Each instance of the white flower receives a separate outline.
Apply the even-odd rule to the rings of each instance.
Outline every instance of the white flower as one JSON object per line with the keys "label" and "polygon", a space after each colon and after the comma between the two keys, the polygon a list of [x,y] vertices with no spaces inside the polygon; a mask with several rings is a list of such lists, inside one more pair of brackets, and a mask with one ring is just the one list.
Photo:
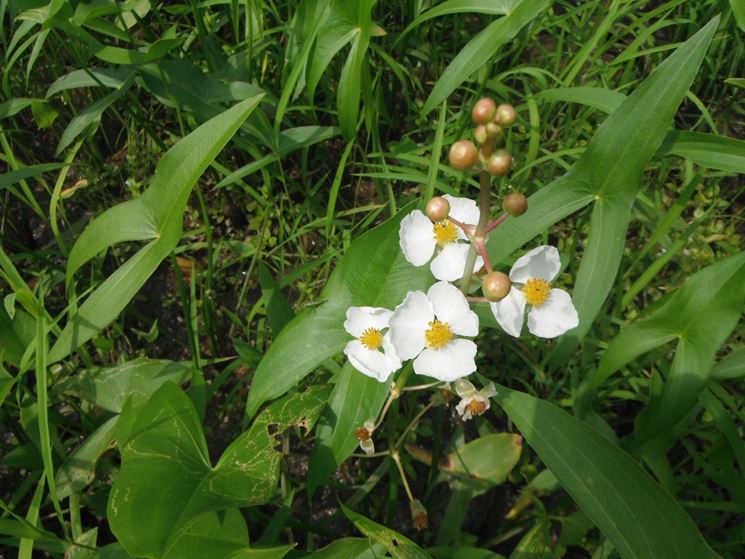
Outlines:
{"label": "white flower", "polygon": [[432,285],[426,294],[420,291],[409,292],[404,300],[395,310],[389,322],[391,340],[400,359],[414,359],[413,367],[416,374],[428,376],[446,382],[460,378],[476,371],[475,359],[477,348],[473,341],[459,338],[457,336],[476,336],[478,332],[478,317],[470,308],[463,294],[453,285],[444,281]]}
{"label": "white flower", "polygon": [[539,246],[517,260],[510,271],[509,277],[513,285],[507,296],[503,299],[490,305],[496,320],[505,331],[512,336],[519,337],[523,326],[526,304],[531,306],[528,316],[528,328],[531,333],[541,338],[554,338],[579,325],[577,312],[568,293],[563,290],[549,287],[549,283],[554,279],[560,270],[560,260],[558,250],[551,246]]}
{"label": "white flower", "polygon": [[[416,267],[422,266],[431,260],[436,248],[441,247],[429,267],[437,280],[454,281],[462,278],[470,245],[464,232],[448,219],[433,223],[425,214],[418,210],[414,210],[400,222],[400,245],[407,260]],[[475,226],[479,220],[479,209],[473,200],[444,195],[450,205],[450,216],[467,225]],[[478,255],[473,271],[477,272],[483,265],[483,259]]]}
{"label": "white flower", "polygon": [[463,391],[462,388],[465,384],[461,378],[460,384],[456,384],[456,390],[458,394],[462,399],[456,407],[456,410],[463,421],[471,420],[474,416],[479,416],[486,412],[490,407],[490,403],[489,399],[497,394],[496,390],[492,382],[481,390],[477,392],[474,387],[470,382],[466,381],[469,389]]}
{"label": "white flower", "polygon": [[391,342],[389,333],[382,332],[388,328],[390,319],[393,313],[387,308],[361,307],[350,307],[347,311],[344,326],[345,330],[357,339],[351,341],[346,345],[344,352],[355,369],[381,382],[386,382],[389,376],[401,367],[401,363]]}

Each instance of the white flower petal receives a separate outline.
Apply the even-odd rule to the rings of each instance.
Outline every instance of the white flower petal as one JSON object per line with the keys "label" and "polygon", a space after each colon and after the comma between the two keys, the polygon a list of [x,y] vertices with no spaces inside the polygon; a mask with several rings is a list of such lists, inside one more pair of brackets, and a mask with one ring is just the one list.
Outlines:
{"label": "white flower petal", "polygon": [[480,216],[480,211],[475,201],[469,198],[455,197],[447,194],[443,196],[450,203],[450,210],[449,215],[461,222],[468,225],[475,225],[478,223]]}
{"label": "white flower petal", "polygon": [[519,337],[523,326],[526,301],[525,297],[520,290],[513,286],[507,296],[500,301],[491,303],[490,306],[495,318],[501,327],[510,335],[515,337]]}
{"label": "white flower petal", "polygon": [[344,325],[345,330],[354,337],[359,338],[366,329],[371,328],[382,330],[388,326],[388,322],[393,313],[390,309],[362,306],[364,307],[351,307],[347,310]]}
{"label": "white flower petal", "polygon": [[414,210],[401,221],[399,230],[400,242],[400,246],[407,260],[415,266],[421,266],[427,263],[433,255],[436,245],[433,229],[433,222],[428,218],[419,210]]}
{"label": "white flower petal", "polygon": [[442,281],[436,283],[429,289],[427,294],[432,302],[436,318],[442,322],[446,322],[455,334],[466,336],[477,336],[479,324],[478,317],[471,309],[465,297],[460,290],[448,282]]}
{"label": "white flower petal", "polygon": [[[430,269],[437,280],[454,281],[462,278],[464,271],[470,244],[453,242],[446,245],[443,248],[430,264]],[[483,257],[477,256],[473,271],[475,274],[483,265]]]}
{"label": "white flower petal", "polygon": [[531,333],[541,338],[554,338],[569,330],[577,327],[579,323],[578,314],[569,294],[565,291],[560,289],[551,289],[548,298],[542,305],[532,308],[528,315],[528,328]]}
{"label": "white flower petal", "polygon": [[386,382],[389,376],[401,367],[398,360],[391,360],[389,356],[382,352],[365,348],[358,340],[353,340],[345,347],[344,352],[355,369],[367,376],[377,379],[380,382]]}
{"label": "white flower petal", "polygon": [[513,265],[509,275],[511,281],[520,284],[525,284],[530,278],[543,279],[549,282],[553,280],[559,272],[561,267],[560,259],[558,250],[554,246],[542,245],[530,251],[518,259]]}
{"label": "white flower petal", "polygon": [[397,370],[401,368],[402,364],[394,347],[391,341],[390,332],[387,332],[384,336],[383,341],[383,345],[382,347],[386,356],[389,360],[392,366]]}
{"label": "white flower petal", "polygon": [[425,332],[428,328],[428,323],[434,320],[434,310],[432,304],[426,294],[420,291],[412,291],[407,294],[403,302],[397,306],[389,322],[389,328],[390,339],[400,360],[412,359],[418,355],[425,346]]}
{"label": "white flower petal", "polygon": [[470,374],[476,371],[475,357],[477,350],[476,344],[470,340],[460,339],[455,339],[440,349],[425,349],[414,361],[413,365],[415,374],[427,376],[446,382],[450,382]]}

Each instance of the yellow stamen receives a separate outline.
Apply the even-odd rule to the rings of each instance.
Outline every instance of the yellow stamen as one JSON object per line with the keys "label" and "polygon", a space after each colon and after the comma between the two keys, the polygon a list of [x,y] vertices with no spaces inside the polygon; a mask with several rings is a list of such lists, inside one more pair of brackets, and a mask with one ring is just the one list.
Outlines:
{"label": "yellow stamen", "polygon": [[550,288],[548,282],[543,279],[530,278],[523,288],[522,291],[525,296],[527,303],[535,307],[542,305],[548,297],[550,292]]}
{"label": "yellow stamen", "polygon": [[483,400],[479,399],[473,399],[466,405],[466,409],[474,416],[480,416],[486,411],[487,407],[487,402]]}
{"label": "yellow stamen", "polygon": [[382,346],[383,340],[383,336],[379,329],[372,328],[367,328],[362,334],[359,339],[363,346],[371,350],[376,350]]}
{"label": "yellow stamen", "polygon": [[433,224],[433,234],[436,241],[439,246],[443,246],[457,239],[457,230],[455,225],[450,220],[444,220]]}
{"label": "yellow stamen", "polygon": [[427,347],[433,349],[440,349],[453,340],[455,336],[447,323],[436,320],[428,323],[430,329],[425,332],[425,342]]}

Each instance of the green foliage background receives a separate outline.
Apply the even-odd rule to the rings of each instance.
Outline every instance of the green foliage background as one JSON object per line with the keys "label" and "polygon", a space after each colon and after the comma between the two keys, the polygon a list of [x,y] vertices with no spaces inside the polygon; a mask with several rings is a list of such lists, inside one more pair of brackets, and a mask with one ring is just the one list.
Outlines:
{"label": "green foliage background", "polygon": [[[110,558],[449,557],[737,558],[745,555],[743,410],[745,273],[743,250],[745,15],[741,1],[385,0],[229,0],[200,2],[0,0],[0,40],[4,61],[0,86],[0,496],[0,545],[8,556]],[[581,326],[555,342],[504,336],[482,304],[478,380],[498,383],[496,402],[486,415],[464,425],[437,391],[413,391],[394,401],[374,440],[381,457],[356,456],[354,429],[381,410],[391,388],[356,373],[339,355],[349,338],[341,327],[349,305],[395,306],[411,289],[426,289],[433,281],[427,268],[411,268],[398,247],[398,224],[407,212],[436,193],[476,197],[477,181],[442,164],[448,145],[469,133],[470,107],[483,94],[516,105],[519,119],[506,140],[517,162],[511,177],[496,184],[494,201],[513,189],[529,196],[529,213],[501,225],[488,239],[491,259],[504,271],[523,250],[544,242],[559,246],[564,267],[559,282],[572,292]],[[414,531],[407,496],[410,489],[429,511],[429,528]]]}

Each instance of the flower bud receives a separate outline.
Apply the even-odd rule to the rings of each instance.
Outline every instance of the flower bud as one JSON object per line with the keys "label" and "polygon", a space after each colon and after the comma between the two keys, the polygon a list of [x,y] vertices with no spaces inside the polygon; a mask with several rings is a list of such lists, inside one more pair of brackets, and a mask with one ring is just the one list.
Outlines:
{"label": "flower bud", "polygon": [[426,207],[426,214],[429,219],[435,222],[441,221],[447,218],[449,214],[450,205],[447,199],[443,197],[436,196],[429,201]]}
{"label": "flower bud", "polygon": [[512,192],[504,197],[502,205],[505,212],[514,217],[522,215],[528,210],[528,203],[527,199],[523,194],[516,192]]}
{"label": "flower bud", "polygon": [[502,103],[497,107],[495,120],[501,125],[505,127],[508,127],[515,123],[516,119],[516,111],[514,107],[510,104],[506,103]]}
{"label": "flower bud", "polygon": [[497,124],[493,122],[489,122],[485,127],[488,138],[497,141],[501,141],[504,135],[502,127]]}
{"label": "flower bud", "polygon": [[492,272],[483,277],[482,283],[482,290],[486,298],[495,302],[504,298],[509,292],[511,288],[511,282],[508,276],[501,272]]}
{"label": "flower bud", "polygon": [[454,381],[453,386],[458,396],[463,397],[471,395],[476,392],[476,388],[471,382],[464,378],[461,378]]}
{"label": "flower bud", "polygon": [[472,112],[472,119],[475,124],[485,124],[495,118],[496,110],[497,108],[494,100],[487,97],[485,97],[478,100],[473,107]]}
{"label": "flower bud", "polygon": [[428,516],[427,510],[419,500],[415,499],[410,502],[410,511],[414,527],[418,532],[429,527]]}
{"label": "flower bud", "polygon": [[478,152],[474,143],[469,140],[460,140],[451,146],[449,154],[449,163],[452,168],[462,171],[471,168],[478,160]]}
{"label": "flower bud", "polygon": [[513,161],[511,154],[504,149],[500,149],[491,155],[487,162],[487,169],[490,174],[500,177],[509,173],[512,169]]}
{"label": "flower bud", "polygon": [[475,128],[474,133],[474,138],[478,144],[482,145],[486,143],[488,139],[487,129],[485,125],[480,125]]}

